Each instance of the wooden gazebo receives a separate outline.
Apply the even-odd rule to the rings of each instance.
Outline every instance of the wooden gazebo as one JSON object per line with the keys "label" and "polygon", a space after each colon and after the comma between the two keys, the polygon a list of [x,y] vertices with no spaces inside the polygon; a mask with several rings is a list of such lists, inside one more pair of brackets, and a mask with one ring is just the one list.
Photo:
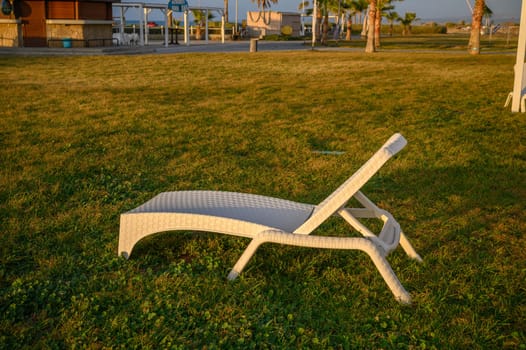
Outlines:
{"label": "wooden gazebo", "polygon": [[65,42],[73,47],[112,46],[112,4],[121,0],[9,0],[12,10],[2,8],[0,15],[0,46],[27,47],[63,46]]}

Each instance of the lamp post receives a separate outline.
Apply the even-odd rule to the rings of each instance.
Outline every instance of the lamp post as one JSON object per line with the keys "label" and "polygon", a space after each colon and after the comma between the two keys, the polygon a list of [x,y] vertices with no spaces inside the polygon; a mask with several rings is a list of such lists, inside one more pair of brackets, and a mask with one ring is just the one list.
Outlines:
{"label": "lamp post", "polygon": [[316,44],[316,33],[317,27],[316,29],[317,15],[317,2],[318,1],[314,0],[313,5],[312,23],[311,27],[312,33],[312,48],[313,50]]}
{"label": "lamp post", "polygon": [[238,20],[238,0],[236,0],[235,5],[235,21],[234,34],[237,34]]}

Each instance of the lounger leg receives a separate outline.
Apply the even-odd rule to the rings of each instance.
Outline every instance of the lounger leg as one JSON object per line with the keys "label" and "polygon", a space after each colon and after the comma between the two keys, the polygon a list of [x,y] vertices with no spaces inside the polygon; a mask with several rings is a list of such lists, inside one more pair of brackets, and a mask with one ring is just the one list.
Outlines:
{"label": "lounger leg", "polygon": [[384,280],[392,292],[396,299],[405,304],[411,304],[411,296],[405,289],[392,269],[390,265],[385,258],[381,255],[377,248],[370,250],[371,249],[363,250],[370,256],[378,270],[382,276]]}
{"label": "lounger leg", "polygon": [[401,230],[400,235],[400,244],[408,256],[420,262],[422,262],[423,261],[419,254],[417,253],[403,232]]}
{"label": "lounger leg", "polygon": [[374,243],[367,239],[363,238],[351,238],[344,240],[341,238],[330,237],[310,236],[290,234],[279,232],[268,231],[260,234],[252,240],[229,274],[227,279],[231,280],[235,279],[242,271],[259,246],[264,243],[275,243],[289,245],[315,248],[336,249],[350,250],[354,249],[363,251],[369,255],[379,272],[397,300],[406,304],[411,304],[411,296],[405,289],[378,247]]}
{"label": "lounger leg", "polygon": [[238,276],[243,270],[246,265],[251,258],[259,247],[263,242],[257,239],[253,239],[236,263],[232,269],[228,276],[228,280],[233,280],[238,277]]}

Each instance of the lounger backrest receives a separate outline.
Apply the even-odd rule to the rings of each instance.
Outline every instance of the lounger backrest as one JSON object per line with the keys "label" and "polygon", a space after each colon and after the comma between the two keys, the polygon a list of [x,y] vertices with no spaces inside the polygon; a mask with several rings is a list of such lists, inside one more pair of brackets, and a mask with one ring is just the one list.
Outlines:
{"label": "lounger backrest", "polygon": [[328,218],[344,206],[351,198],[383,165],[388,160],[402,149],[404,148],[407,143],[406,139],[401,134],[394,134],[366,163],[321,203],[317,206],[308,220],[293,232],[299,234],[309,234]]}

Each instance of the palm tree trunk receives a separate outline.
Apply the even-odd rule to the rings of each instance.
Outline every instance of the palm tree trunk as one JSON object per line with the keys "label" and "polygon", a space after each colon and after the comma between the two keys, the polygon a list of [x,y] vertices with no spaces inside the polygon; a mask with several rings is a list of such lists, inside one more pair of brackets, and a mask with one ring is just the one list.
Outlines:
{"label": "palm tree trunk", "polygon": [[323,17],[322,12],[318,1],[318,9],[316,17],[316,37],[317,37],[319,41],[321,41],[322,33],[322,25]]}
{"label": "palm tree trunk", "polygon": [[346,40],[349,41],[351,41],[352,29],[352,16],[350,15],[348,16],[347,25]]}
{"label": "palm tree trunk", "polygon": [[323,45],[327,45],[328,43],[328,30],[329,26],[328,19],[328,11],[326,7],[325,9],[325,13],[323,17],[322,32],[322,37],[321,44]]}
{"label": "palm tree trunk", "polygon": [[228,12],[229,0],[224,0],[224,12],[225,22],[228,23],[228,17],[229,13]]}
{"label": "palm tree trunk", "polygon": [[471,34],[468,46],[468,52],[473,55],[477,55],[480,54],[480,35],[482,19],[484,10],[485,2],[484,0],[476,0],[472,16]]}
{"label": "palm tree trunk", "polygon": [[376,51],[375,46],[375,21],[377,8],[376,7],[376,0],[369,0],[368,26],[367,35],[367,42],[365,50],[366,53],[372,53]]}
{"label": "palm tree trunk", "polygon": [[381,7],[382,5],[381,0],[377,0],[377,9],[375,19],[375,47],[378,48],[380,47],[380,43],[381,25]]}
{"label": "palm tree trunk", "polygon": [[[362,28],[361,35],[362,37],[366,37],[367,33],[368,20],[368,16],[365,16],[361,15],[361,20]],[[368,15],[368,12],[367,13]]]}

